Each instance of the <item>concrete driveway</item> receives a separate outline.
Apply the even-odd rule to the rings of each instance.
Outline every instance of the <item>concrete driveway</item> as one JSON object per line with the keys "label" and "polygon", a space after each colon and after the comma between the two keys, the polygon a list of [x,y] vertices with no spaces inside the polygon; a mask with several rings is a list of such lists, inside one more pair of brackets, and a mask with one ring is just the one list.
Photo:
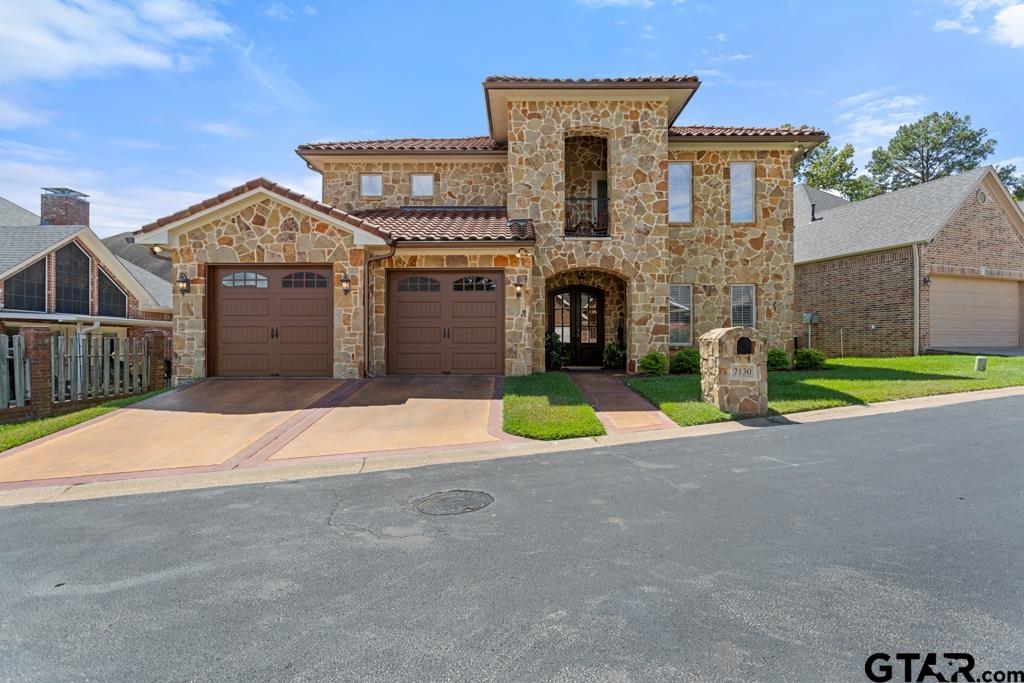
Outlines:
{"label": "concrete driveway", "polygon": [[0,488],[63,484],[275,465],[310,458],[355,456],[361,454],[498,443],[505,438],[500,431],[500,388],[496,377],[391,377],[374,380],[209,380],[166,394],[0,454]]}

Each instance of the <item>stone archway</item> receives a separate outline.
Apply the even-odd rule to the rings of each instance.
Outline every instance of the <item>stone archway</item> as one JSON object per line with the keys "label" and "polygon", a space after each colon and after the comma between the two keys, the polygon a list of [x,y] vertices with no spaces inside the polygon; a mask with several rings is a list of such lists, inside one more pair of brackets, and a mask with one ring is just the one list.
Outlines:
{"label": "stone archway", "polygon": [[[559,305],[571,307],[571,314],[567,309],[562,315],[570,314],[578,317],[581,303],[589,302],[600,309],[600,321],[590,321],[594,325],[589,333],[584,331],[580,340],[581,331],[579,320],[571,321],[572,338],[562,340],[576,345],[581,341],[593,343],[593,330],[599,330],[600,337],[598,346],[602,349],[611,344],[619,344],[624,350],[628,349],[629,324],[628,319],[628,281],[619,274],[595,269],[582,268],[559,272],[545,279],[544,324],[539,327],[545,332],[551,331],[556,320],[552,319],[554,302],[552,296],[565,295],[566,299],[559,297]],[[585,365],[600,364],[599,360],[595,363],[591,353],[584,353],[581,357]],[[571,331],[567,329],[560,329],[561,335],[567,335]],[[542,362],[537,368],[544,367]]]}

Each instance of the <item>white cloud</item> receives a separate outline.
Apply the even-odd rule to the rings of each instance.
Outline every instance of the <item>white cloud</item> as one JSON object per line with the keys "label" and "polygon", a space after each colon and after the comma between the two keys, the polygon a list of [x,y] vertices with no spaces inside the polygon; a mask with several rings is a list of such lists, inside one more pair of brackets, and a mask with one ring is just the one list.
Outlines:
{"label": "white cloud", "polygon": [[317,13],[317,8],[312,5],[304,5],[302,9],[303,14],[310,16],[315,16]]}
{"label": "white cloud", "polygon": [[920,95],[904,95],[884,96],[894,88],[888,87],[856,94],[836,101],[836,107],[843,111],[836,117],[836,122],[843,125],[833,135],[833,140],[839,144],[852,143],[856,149],[855,162],[861,166],[866,165],[872,150],[887,143],[901,126],[914,122],[924,115],[922,108],[928,99]]}
{"label": "white cloud", "polygon": [[710,35],[709,38],[718,42],[726,42],[727,38],[726,34],[722,32]]}
{"label": "white cloud", "polygon": [[737,62],[746,61],[753,58],[755,55],[744,53],[734,53],[730,54],[721,54],[711,58],[712,63],[730,62],[728,61]]}
{"label": "white cloud", "polygon": [[1018,156],[1009,158],[993,163],[994,166],[999,167],[1009,165],[1014,165],[1017,169],[1018,173],[1024,172],[1024,156]]}
{"label": "white cloud", "polygon": [[973,25],[965,24],[961,19],[939,19],[933,25],[933,29],[937,31],[961,31],[968,34],[978,33],[979,29]]}
{"label": "white cloud", "polygon": [[30,109],[6,99],[0,98],[0,129],[12,129],[39,126],[46,124],[50,118],[50,114]]}
{"label": "white cloud", "polygon": [[82,74],[101,74],[112,68],[131,67],[147,69],[173,69],[186,58],[188,43],[223,39],[232,29],[208,10],[188,0],[146,0],[132,7],[108,0],[79,0],[67,3],[56,0],[34,0],[30,2],[0,2],[0,83],[38,79],[60,79]]}
{"label": "white cloud", "polygon": [[996,41],[1015,47],[1024,47],[1024,3],[1007,7],[996,14],[993,29],[993,36]]}
{"label": "white cloud", "polygon": [[648,9],[654,5],[653,0],[576,0],[584,6],[597,8],[602,7],[637,7],[643,9]]}
{"label": "white cloud", "polygon": [[251,132],[238,124],[233,122],[203,122],[195,125],[194,129],[216,136],[235,139],[245,138],[250,136]]}
{"label": "white cloud", "polygon": [[295,15],[292,9],[278,2],[273,2],[265,7],[263,13],[270,18],[281,21],[291,21]]}
{"label": "white cloud", "polygon": [[647,40],[654,40],[654,30],[653,25],[647,24],[643,26],[643,30],[640,37]]}

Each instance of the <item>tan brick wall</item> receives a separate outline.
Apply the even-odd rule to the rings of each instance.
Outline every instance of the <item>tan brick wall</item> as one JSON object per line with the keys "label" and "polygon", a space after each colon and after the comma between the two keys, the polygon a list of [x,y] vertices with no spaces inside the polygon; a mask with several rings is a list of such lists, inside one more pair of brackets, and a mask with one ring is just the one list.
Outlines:
{"label": "tan brick wall", "polygon": [[[500,158],[494,161],[406,162],[377,161],[371,162],[330,162],[323,165],[323,192],[324,202],[346,211],[413,205],[462,206],[505,206],[507,191],[507,173],[506,162]],[[415,173],[430,173],[435,175],[435,196],[428,198],[412,198],[410,176]],[[364,173],[378,173],[382,175],[383,196],[379,198],[360,197],[360,175]]]}
{"label": "tan brick wall", "polygon": [[[913,355],[913,254],[910,246],[887,251],[796,266],[795,310],[798,317],[807,312],[819,312],[821,322],[812,328],[812,345],[830,356],[882,356]],[[806,346],[806,326],[797,325],[801,347]]]}
{"label": "tan brick wall", "polygon": [[[360,371],[363,320],[361,292],[363,249],[355,246],[351,234],[315,220],[305,213],[265,197],[258,202],[224,215],[210,217],[203,223],[178,236],[173,255],[175,274],[184,269],[191,281],[191,291],[187,294],[174,293],[174,382],[207,376],[207,334],[205,312],[209,265],[231,265],[241,263],[303,263],[334,264],[334,304],[333,335],[334,353],[333,376],[338,378],[357,377]],[[345,295],[338,284],[342,275],[347,273],[351,280],[351,294]]]}

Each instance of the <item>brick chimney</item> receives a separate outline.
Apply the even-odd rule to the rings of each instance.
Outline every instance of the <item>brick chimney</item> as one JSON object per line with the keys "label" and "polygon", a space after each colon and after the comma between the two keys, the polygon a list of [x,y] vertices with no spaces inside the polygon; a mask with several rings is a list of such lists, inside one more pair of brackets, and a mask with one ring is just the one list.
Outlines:
{"label": "brick chimney", "polygon": [[87,195],[69,188],[57,187],[44,188],[41,197],[41,217],[43,225],[89,225],[90,215],[90,206],[87,200]]}

